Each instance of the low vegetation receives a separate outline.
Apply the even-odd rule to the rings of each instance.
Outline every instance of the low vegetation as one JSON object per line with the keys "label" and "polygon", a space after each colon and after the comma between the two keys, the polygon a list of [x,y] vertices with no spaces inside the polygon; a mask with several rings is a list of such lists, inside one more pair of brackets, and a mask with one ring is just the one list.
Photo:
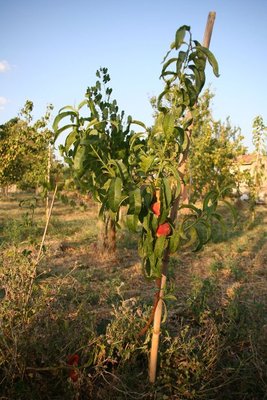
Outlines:
{"label": "low vegetation", "polygon": [[45,223],[44,201],[37,197],[32,203],[32,196],[23,194],[1,199],[0,218],[1,261],[0,266],[0,399],[45,399],[252,399],[264,400],[267,390],[267,318],[267,276],[266,271],[267,237],[264,227],[267,217],[266,207],[258,205],[255,220],[251,223],[246,204],[239,209],[237,225],[229,228],[222,242],[222,232],[216,231],[212,242],[198,253],[184,252],[170,257],[168,286],[165,297],[168,309],[162,331],[157,380],[153,386],[148,382],[147,367],[151,336],[151,327],[143,336],[139,335],[150,317],[155,286],[151,280],[144,281],[137,249],[137,237],[122,228],[118,233],[117,251],[112,257],[98,248],[98,210],[94,202],[76,203],[75,207],[56,202],[50,223],[42,257],[35,272],[35,264]]}

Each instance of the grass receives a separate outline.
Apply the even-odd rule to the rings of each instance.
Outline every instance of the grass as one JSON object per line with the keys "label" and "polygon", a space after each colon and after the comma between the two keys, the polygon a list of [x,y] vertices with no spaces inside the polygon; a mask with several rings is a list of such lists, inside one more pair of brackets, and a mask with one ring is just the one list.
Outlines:
{"label": "grass", "polygon": [[[170,261],[168,290],[178,300],[167,300],[168,311],[161,336],[159,366],[157,381],[152,388],[148,381],[147,369],[150,341],[150,331],[141,339],[138,334],[148,320],[155,291],[154,283],[144,279],[137,251],[137,235],[133,236],[123,229],[118,234],[118,250],[116,256],[102,253],[98,241],[99,223],[97,219],[97,207],[89,202],[85,211],[56,202],[45,244],[45,251],[34,278],[34,266],[45,223],[44,203],[38,198],[34,212],[18,205],[24,200],[30,201],[32,196],[24,194],[0,199],[0,241],[1,245],[0,280],[0,400],[113,399],[213,399],[262,400],[267,398],[267,312],[267,242],[266,229],[267,209],[263,206],[258,207],[254,223],[250,225],[248,211],[245,207],[240,211],[236,228],[230,225],[224,242],[218,230],[215,240],[199,253],[186,252],[173,256]],[[78,366],[68,365],[69,355],[79,355]]]}

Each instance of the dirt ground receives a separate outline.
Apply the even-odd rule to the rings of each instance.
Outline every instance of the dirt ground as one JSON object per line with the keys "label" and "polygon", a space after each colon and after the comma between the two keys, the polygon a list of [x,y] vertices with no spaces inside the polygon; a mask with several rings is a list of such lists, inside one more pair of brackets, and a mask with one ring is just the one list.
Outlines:
{"label": "dirt ground", "polygon": [[[220,314],[220,309],[229,307],[232,313],[226,323],[230,326],[229,320],[234,318],[244,305],[250,310],[251,330],[258,329],[258,340],[267,344],[267,208],[263,205],[257,207],[255,221],[251,222],[247,206],[245,203],[238,211],[238,218],[236,226],[231,222],[227,213],[227,233],[223,235],[217,230],[214,240],[207,244],[205,248],[199,252],[183,251],[172,256],[169,263],[167,294],[174,295],[167,302],[168,313],[166,327],[171,336],[176,337],[184,324],[190,324],[206,313]],[[138,235],[130,234],[123,226],[117,233],[117,251],[114,255],[109,252],[103,253],[99,239],[100,223],[97,216],[98,206],[90,200],[84,204],[80,199],[76,200],[76,205],[72,207],[57,200],[54,207],[45,242],[45,251],[38,266],[37,275],[38,285],[51,301],[55,300],[56,288],[62,288],[66,283],[65,299],[71,296],[72,307],[66,318],[75,319],[80,302],[86,300],[86,312],[94,316],[99,325],[105,326],[112,318],[113,306],[120,301],[134,298],[143,304],[152,306],[155,292],[155,283],[144,278],[140,258],[138,254]],[[32,195],[18,195],[0,199],[0,237],[1,247],[14,246],[22,251],[29,251],[33,260],[37,256],[45,224],[45,215],[44,202],[38,198],[33,210],[29,205]],[[255,307],[263,310],[262,316],[255,329],[253,314]],[[229,350],[229,355],[249,344],[243,339],[233,346],[235,350]],[[260,377],[263,372],[257,364]],[[199,323],[193,323],[195,331]],[[246,397],[251,400],[259,397]],[[262,349],[263,354],[267,349]]]}

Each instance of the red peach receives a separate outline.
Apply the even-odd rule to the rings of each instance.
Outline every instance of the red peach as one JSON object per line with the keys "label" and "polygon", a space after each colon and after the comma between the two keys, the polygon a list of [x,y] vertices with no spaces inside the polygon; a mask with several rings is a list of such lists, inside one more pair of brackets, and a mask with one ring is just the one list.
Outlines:
{"label": "red peach", "polygon": [[169,223],[167,222],[166,222],[162,224],[157,228],[156,235],[157,237],[164,236],[166,236],[170,234],[171,232],[171,227]]}
{"label": "red peach", "polygon": [[70,378],[73,382],[77,382],[77,381],[79,377],[78,371],[74,370],[70,370],[69,372],[69,376]]}
{"label": "red peach", "polygon": [[151,205],[151,209],[152,211],[157,217],[160,216],[160,202],[158,202],[160,201],[156,202]]}

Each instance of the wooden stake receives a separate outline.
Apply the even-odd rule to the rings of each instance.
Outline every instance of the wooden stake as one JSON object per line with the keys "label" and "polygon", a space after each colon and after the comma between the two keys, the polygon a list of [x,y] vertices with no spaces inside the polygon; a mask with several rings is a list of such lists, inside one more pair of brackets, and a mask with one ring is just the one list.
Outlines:
{"label": "wooden stake", "polygon": [[164,296],[164,291],[166,284],[166,275],[162,275],[161,280],[161,284],[158,303],[155,311],[154,318],[153,329],[153,333],[150,353],[149,376],[149,382],[154,383],[156,379],[157,362],[160,332],[162,313],[163,302],[162,300]]}
{"label": "wooden stake", "polygon": [[[157,366],[157,362],[159,342],[161,324],[163,303],[164,292],[166,285],[166,279],[167,269],[169,258],[169,249],[167,248],[164,255],[160,288],[159,298],[155,312],[154,316],[153,329],[151,348],[150,354],[149,367],[149,379],[151,384],[155,383],[156,378]],[[203,47],[209,47],[216,14],[215,12],[210,12],[208,16],[203,42]],[[178,198],[174,205],[171,211],[171,217],[174,222],[177,215],[177,211],[179,206],[179,202],[180,198]],[[183,168],[185,164],[184,162]]]}
{"label": "wooden stake", "polygon": [[209,48],[212,34],[214,24],[216,16],[216,12],[209,12],[208,17],[204,34],[203,41],[203,46]]}
{"label": "wooden stake", "polygon": [[35,262],[36,266],[38,264],[40,259],[43,248],[44,243],[48,227],[51,216],[52,211],[55,199],[55,198],[57,191],[57,186],[56,184],[54,191],[50,206],[49,210],[48,211],[48,215],[46,219],[46,223],[41,242],[39,250],[36,261]]}
{"label": "wooden stake", "polygon": [[56,185],[51,202],[48,214],[48,216],[46,219],[46,223],[43,234],[37,257],[34,263],[33,264],[34,269],[32,274],[26,299],[23,314],[24,314],[23,318],[25,322],[27,319],[27,306],[29,302],[29,300],[32,294],[33,287],[34,281],[36,277],[36,273],[37,267],[41,258],[41,256],[46,235],[54,204],[58,186]]}

